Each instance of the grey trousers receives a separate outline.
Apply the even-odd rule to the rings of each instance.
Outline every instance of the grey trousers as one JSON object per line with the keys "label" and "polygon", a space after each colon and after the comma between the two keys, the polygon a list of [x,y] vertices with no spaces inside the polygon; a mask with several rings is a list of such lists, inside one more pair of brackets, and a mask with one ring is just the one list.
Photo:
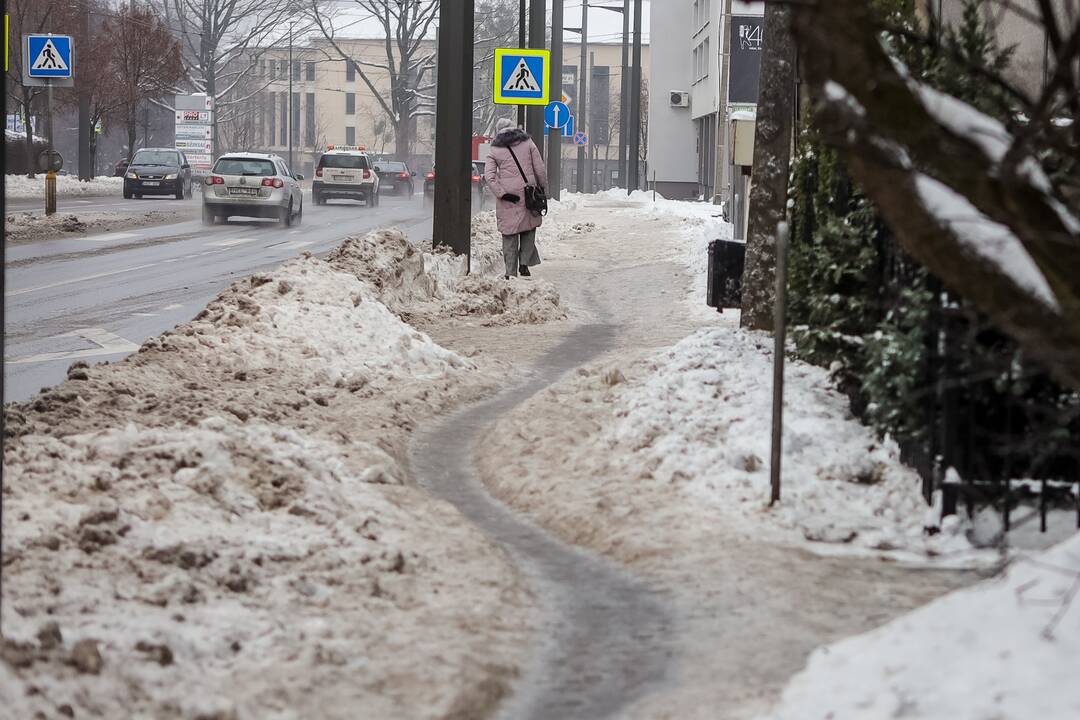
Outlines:
{"label": "grey trousers", "polygon": [[535,229],[514,235],[503,235],[503,250],[505,269],[505,275],[518,276],[519,265],[532,266],[540,264],[541,260],[535,242]]}

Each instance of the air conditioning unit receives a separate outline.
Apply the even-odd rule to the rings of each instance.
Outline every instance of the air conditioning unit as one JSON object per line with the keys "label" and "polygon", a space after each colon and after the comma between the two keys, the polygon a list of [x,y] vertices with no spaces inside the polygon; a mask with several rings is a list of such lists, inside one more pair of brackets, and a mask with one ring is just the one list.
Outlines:
{"label": "air conditioning unit", "polygon": [[673,107],[689,107],[690,103],[690,97],[689,92],[683,91],[670,91],[670,105]]}

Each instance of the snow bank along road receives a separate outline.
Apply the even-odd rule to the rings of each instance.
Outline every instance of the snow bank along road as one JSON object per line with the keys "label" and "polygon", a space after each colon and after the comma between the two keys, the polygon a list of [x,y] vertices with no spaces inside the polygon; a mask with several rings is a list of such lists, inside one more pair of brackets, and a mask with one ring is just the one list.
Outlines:
{"label": "snow bank along road", "polygon": [[[5,399],[25,399],[42,387],[61,381],[68,365],[75,360],[115,360],[134,350],[145,339],[193,316],[219,291],[236,278],[273,266],[304,251],[318,253],[326,251],[345,236],[395,224],[421,235],[429,230],[424,225],[427,214],[417,199],[388,198],[376,209],[349,204],[305,207],[304,223],[286,230],[265,222],[234,220],[225,226],[204,227],[195,217],[199,203],[190,200],[163,207],[192,206],[192,219],[182,223],[72,239],[31,242],[7,249]],[[135,212],[145,212],[154,202],[101,199]]]}

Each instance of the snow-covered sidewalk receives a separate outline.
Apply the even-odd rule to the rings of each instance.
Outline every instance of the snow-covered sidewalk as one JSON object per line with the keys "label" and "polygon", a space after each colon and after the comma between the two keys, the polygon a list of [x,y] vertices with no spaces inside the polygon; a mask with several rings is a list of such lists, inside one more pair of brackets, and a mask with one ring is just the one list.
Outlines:
{"label": "snow-covered sidewalk", "polygon": [[185,219],[181,211],[153,210],[136,214],[105,211],[99,212],[60,212],[48,217],[42,212],[9,212],[6,216],[4,228],[4,239],[9,244],[18,244],[50,239],[80,236],[118,231],[177,222]]}
{"label": "snow-covered sidewalk", "polygon": [[506,691],[530,635],[532,599],[507,556],[447,505],[409,485],[403,450],[410,432],[422,421],[487,393],[506,368],[444,349],[400,319],[409,312],[436,312],[503,324],[561,315],[558,295],[548,286],[503,288],[498,301],[479,302],[491,287],[458,277],[449,263],[419,253],[395,230],[349,239],[326,260],[305,256],[233,284],[192,321],[149,341],[134,355],[113,365],[73,365],[66,382],[6,411],[3,639],[0,643],[0,703],[14,718],[35,716],[307,718],[486,716]]}
{"label": "snow-covered sidewalk", "polygon": [[[87,182],[80,181],[76,176],[66,175],[58,175],[56,187],[57,197],[64,197],[121,196],[123,188],[123,177],[99,176]],[[5,174],[5,197],[10,200],[35,199],[44,199],[45,175],[39,173],[33,179],[22,175]]]}

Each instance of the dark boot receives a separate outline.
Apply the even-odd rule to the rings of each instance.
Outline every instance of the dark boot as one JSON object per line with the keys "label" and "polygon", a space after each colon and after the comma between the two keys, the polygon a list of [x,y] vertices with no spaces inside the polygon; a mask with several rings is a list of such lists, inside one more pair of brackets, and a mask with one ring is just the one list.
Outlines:
{"label": "dark boot", "polygon": [[526,277],[532,276],[528,266],[522,264],[519,268],[519,275]]}

